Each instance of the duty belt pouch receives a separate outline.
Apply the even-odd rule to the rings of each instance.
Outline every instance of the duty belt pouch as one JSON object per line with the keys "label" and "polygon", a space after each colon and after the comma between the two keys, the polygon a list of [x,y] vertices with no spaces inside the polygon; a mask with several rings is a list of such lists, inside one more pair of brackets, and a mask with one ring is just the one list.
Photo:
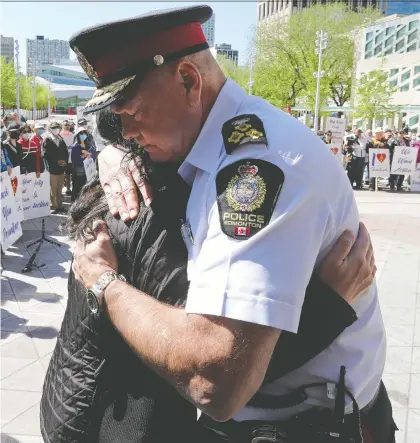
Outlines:
{"label": "duty belt pouch", "polygon": [[365,412],[362,409],[362,424],[367,427],[374,443],[378,442],[382,443],[393,443],[395,440],[395,433],[398,429],[392,417],[392,406],[387,391],[382,381],[377,398],[373,405],[369,410]]}

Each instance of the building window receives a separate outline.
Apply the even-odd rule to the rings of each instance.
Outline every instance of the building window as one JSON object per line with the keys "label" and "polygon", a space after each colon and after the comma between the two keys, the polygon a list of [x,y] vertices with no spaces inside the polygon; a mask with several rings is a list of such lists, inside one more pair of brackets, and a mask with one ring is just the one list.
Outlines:
{"label": "building window", "polygon": [[391,69],[390,72],[390,76],[392,77],[396,75],[396,73],[397,75],[399,71],[398,67],[397,69]]}
{"label": "building window", "polygon": [[409,23],[409,31],[410,31],[414,29],[418,29],[419,25],[419,20],[414,20]]}
{"label": "building window", "polygon": [[393,26],[386,28],[386,36],[388,36],[394,33],[395,31],[395,27]]}
{"label": "building window", "polygon": [[403,27],[399,29],[396,35],[397,39],[401,38],[402,36],[406,35],[407,29],[406,25],[405,27],[404,25]]}
{"label": "building window", "polygon": [[405,92],[409,90],[409,84],[405,84],[407,85],[404,85],[400,87],[400,92]]}
{"label": "building window", "polygon": [[373,56],[372,52],[369,52],[365,54],[365,59],[371,58]]}
{"label": "building window", "polygon": [[420,73],[420,66],[415,66],[414,69],[414,73],[415,75],[419,73]]}
{"label": "building window", "polygon": [[418,78],[417,78],[413,80],[413,88],[419,86],[420,86],[420,77]]}
{"label": "building window", "polygon": [[401,75],[401,82],[403,82],[409,79],[410,77],[410,71],[409,71],[405,72],[405,73]]}
{"label": "building window", "polygon": [[385,47],[386,47],[394,43],[394,40],[395,36],[390,36],[385,42]]}
{"label": "building window", "polygon": [[404,48],[405,43],[404,40],[401,40],[401,41],[397,43],[396,48],[395,46],[396,51],[399,51]]}
{"label": "building window", "polygon": [[371,40],[373,36],[373,32],[368,32],[366,35],[366,41]]}
{"label": "building window", "polygon": [[398,81],[396,79],[394,80],[393,80],[389,83],[392,88],[397,86],[398,85]]}
{"label": "building window", "polygon": [[389,47],[385,50],[384,55],[389,55],[393,53],[394,51],[392,46],[390,47]]}
{"label": "building window", "polygon": [[410,118],[409,119],[409,126],[411,126],[415,125],[419,123],[420,114],[418,114]]}
{"label": "building window", "polygon": [[415,30],[408,36],[407,43],[411,43],[412,41],[416,40],[418,31],[416,30]]}
{"label": "building window", "polygon": [[375,39],[375,44],[382,42],[384,38],[384,33],[382,32],[376,36]]}
{"label": "building window", "polygon": [[376,48],[375,46],[374,55],[377,55],[381,53],[382,51],[382,44],[378,45]]}
{"label": "building window", "polygon": [[416,43],[413,43],[412,45],[407,48],[406,52],[412,52],[416,50],[416,45],[417,47]]}
{"label": "building window", "polygon": [[367,52],[371,50],[373,45],[373,42],[371,41],[369,42],[365,45],[365,52]]}

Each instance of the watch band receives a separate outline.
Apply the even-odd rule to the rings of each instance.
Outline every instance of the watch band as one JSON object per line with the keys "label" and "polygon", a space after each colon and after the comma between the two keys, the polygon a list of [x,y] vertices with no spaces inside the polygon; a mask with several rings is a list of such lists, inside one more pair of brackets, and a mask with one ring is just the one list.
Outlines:
{"label": "watch band", "polygon": [[99,278],[91,288],[87,290],[87,294],[86,294],[88,306],[90,310],[93,314],[98,314],[99,311],[102,304],[103,295],[105,290],[112,281],[117,280],[127,282],[124,276],[113,271],[105,271]]}

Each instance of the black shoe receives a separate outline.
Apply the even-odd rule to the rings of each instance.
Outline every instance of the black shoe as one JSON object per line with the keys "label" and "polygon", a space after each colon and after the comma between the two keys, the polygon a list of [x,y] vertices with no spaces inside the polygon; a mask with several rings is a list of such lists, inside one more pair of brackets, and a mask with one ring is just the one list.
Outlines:
{"label": "black shoe", "polygon": [[404,191],[402,187],[397,187],[397,192],[404,192]]}
{"label": "black shoe", "polygon": [[72,191],[71,190],[67,190],[65,194],[68,196],[71,196],[72,195]]}
{"label": "black shoe", "polygon": [[65,207],[61,207],[57,209],[58,213],[63,214],[67,214],[67,209],[63,208]]}
{"label": "black shoe", "polygon": [[395,191],[395,187],[390,187],[391,192],[392,191]]}

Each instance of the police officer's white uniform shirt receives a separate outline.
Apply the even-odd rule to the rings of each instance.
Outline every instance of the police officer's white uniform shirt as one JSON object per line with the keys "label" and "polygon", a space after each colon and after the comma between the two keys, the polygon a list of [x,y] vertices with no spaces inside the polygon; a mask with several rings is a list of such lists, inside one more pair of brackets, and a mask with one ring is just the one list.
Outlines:
{"label": "police officer's white uniform shirt", "polygon": [[[189,260],[188,273],[190,283],[185,312],[226,317],[295,332],[298,328],[306,288],[314,269],[346,228],[357,234],[359,217],[352,190],[346,175],[324,143],[297,120],[257,97],[249,96],[233,81],[227,80],[195,144],[179,170],[180,175],[193,186],[187,209],[187,219],[190,224],[193,240],[187,243]],[[347,367],[347,384],[355,396],[361,408],[373,398],[379,386],[385,361],[385,332],[378,302],[376,283],[353,306],[359,319],[343,332],[330,347],[299,369],[262,388],[261,393],[286,393],[302,385],[318,381],[338,381],[340,365]],[[221,232],[215,182],[218,171],[241,159],[261,159],[276,165],[284,172],[285,180],[269,224],[248,240],[236,240]],[[263,122],[269,144],[248,144],[240,146],[229,156],[225,151],[221,130],[225,121],[243,114],[256,114]],[[279,418],[279,412],[245,407],[234,418],[238,420]]]}

